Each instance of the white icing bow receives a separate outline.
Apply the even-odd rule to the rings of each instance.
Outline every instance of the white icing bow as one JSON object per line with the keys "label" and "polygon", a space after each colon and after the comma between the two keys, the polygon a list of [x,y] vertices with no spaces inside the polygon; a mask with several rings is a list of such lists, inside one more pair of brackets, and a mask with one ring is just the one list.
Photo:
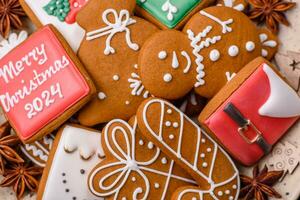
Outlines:
{"label": "white icing bow", "polygon": [[[113,54],[115,53],[115,49],[111,46],[111,41],[113,37],[116,33],[126,32],[126,36],[125,38],[127,43],[130,48],[136,51],[140,48],[139,47],[138,44],[134,43],[131,41],[130,30],[127,26],[137,23],[135,22],[137,21],[131,18],[128,10],[121,10],[119,14],[119,16],[115,9],[108,9],[103,12],[102,17],[103,22],[107,25],[106,27],[95,30],[87,33],[87,35],[86,39],[89,40],[93,40],[100,37],[107,35],[108,35],[106,41],[106,47],[104,51],[105,56],[106,55]],[[112,14],[114,18],[114,22],[109,21],[108,17],[111,13]]]}
{"label": "white icing bow", "polygon": [[[181,177],[172,174],[172,170],[169,170],[169,173],[157,170],[147,166],[151,165],[158,161],[160,154],[160,150],[155,146],[154,156],[143,161],[136,160],[135,134],[136,132],[137,124],[136,119],[133,127],[131,127],[125,122],[121,120],[112,120],[106,127],[104,131],[104,138],[107,148],[111,154],[117,161],[100,166],[99,168],[92,172],[89,180],[89,184],[92,192],[98,196],[109,196],[114,194],[114,199],[118,199],[120,189],[124,187],[127,182],[128,185],[128,178],[131,177],[131,181],[135,182],[140,179],[139,183],[144,182],[133,191],[132,198],[128,199],[140,199],[144,200],[149,198],[150,186],[150,182],[144,172],[148,172],[163,176],[167,179],[173,178],[190,183],[196,183],[192,180]],[[97,185],[98,188],[101,192],[96,191],[93,183],[98,173],[103,173],[100,178]],[[121,134],[124,139],[125,147],[123,143],[122,148],[119,143],[121,141],[116,139],[116,134]],[[173,169],[174,160],[169,165],[169,169]],[[113,126],[112,130],[108,131],[112,125],[116,125],[117,122],[118,126]],[[168,187],[166,184],[165,191]],[[114,169],[113,172],[109,170]],[[133,172],[135,172],[133,177]]]}

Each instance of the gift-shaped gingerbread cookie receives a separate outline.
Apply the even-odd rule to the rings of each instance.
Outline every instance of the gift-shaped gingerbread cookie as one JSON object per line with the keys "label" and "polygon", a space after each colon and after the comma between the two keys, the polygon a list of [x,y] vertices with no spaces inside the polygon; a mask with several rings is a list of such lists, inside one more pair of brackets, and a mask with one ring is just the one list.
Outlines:
{"label": "gift-shaped gingerbread cookie", "polygon": [[76,125],[67,124],[60,129],[53,143],[53,147],[51,150],[48,161],[43,174],[39,187],[37,198],[39,200],[63,200],[67,199],[80,200],[88,199],[89,200],[97,199],[101,200],[103,198],[98,198],[92,194],[89,190],[87,183],[89,173],[95,165],[101,161],[104,157],[104,153],[101,144],[101,134],[97,130],[89,129]]}
{"label": "gift-shaped gingerbread cookie", "polygon": [[195,92],[200,95],[207,98],[211,98],[245,65],[255,58],[261,55],[271,59],[277,48],[278,43],[275,37],[269,32],[263,29],[258,29],[245,14],[234,9],[220,6],[206,8],[194,15],[187,23],[182,32],[171,30],[162,31],[156,34],[148,40],[142,48],[139,58],[139,72],[142,82],[145,87],[152,95],[166,99],[177,99],[182,97],[194,88]]}
{"label": "gift-shaped gingerbread cookie", "polygon": [[39,1],[33,0],[20,0],[20,2],[25,11],[30,18],[37,27],[41,27],[48,24],[51,24],[56,27],[58,31],[62,34],[67,41],[76,53],[80,45],[81,41],[84,37],[85,33],[83,29],[76,23],[76,18],[77,14],[84,6],[89,0],[37,0]]}
{"label": "gift-shaped gingerbread cookie", "polygon": [[178,189],[174,195],[174,199],[225,199],[237,199],[239,192],[239,180],[238,171],[233,162],[223,149],[200,128],[191,120],[172,104],[157,98],[150,98],[144,102],[139,108],[137,114],[138,124],[143,135],[161,149],[166,155],[172,159],[181,167],[189,173],[197,182],[199,186],[189,186]]}
{"label": "gift-shaped gingerbread cookie", "polygon": [[113,120],[107,124],[102,133],[102,143],[106,157],[106,159],[96,166],[90,174],[89,179],[89,186],[91,191],[98,196],[108,199],[171,199],[171,195],[178,187],[187,186],[193,186],[196,182],[172,160],[163,153],[151,142],[146,139],[141,133],[137,124],[136,116],[132,118],[128,123],[122,120]]}
{"label": "gift-shaped gingerbread cookie", "polygon": [[261,157],[269,152],[274,144],[278,141],[291,126],[296,122],[300,115],[300,99],[296,92],[286,83],[272,64],[262,58],[257,58],[242,69],[231,82],[226,85],[209,103],[200,115],[199,120],[204,127],[212,134],[214,134],[223,145],[237,160],[246,165],[252,165],[258,161]]}
{"label": "gift-shaped gingerbread cookie", "polygon": [[128,119],[135,114],[137,108],[142,101],[149,96],[149,93],[144,87],[137,72],[139,51],[146,40],[158,30],[155,26],[144,20],[133,16],[133,11],[136,4],[135,0],[117,0],[113,1],[109,0],[90,0],[77,16],[78,23],[86,30],[87,34],[80,47],[78,54],[79,57],[92,77],[96,85],[98,94],[79,114],[79,120],[82,124],[90,126],[109,121],[115,118]]}
{"label": "gift-shaped gingerbread cookie", "polygon": [[48,25],[39,30],[0,60],[0,102],[8,120],[22,141],[26,143],[30,143],[40,138],[56,129],[82,107],[86,103],[90,100],[95,90],[94,86],[90,78],[80,62],[67,43],[52,25]]}
{"label": "gift-shaped gingerbread cookie", "polygon": [[213,0],[159,0],[136,0],[138,5],[136,9],[137,13],[148,20],[154,23],[158,26],[163,29],[178,29],[182,28],[185,24],[195,13],[204,8],[214,3]]}

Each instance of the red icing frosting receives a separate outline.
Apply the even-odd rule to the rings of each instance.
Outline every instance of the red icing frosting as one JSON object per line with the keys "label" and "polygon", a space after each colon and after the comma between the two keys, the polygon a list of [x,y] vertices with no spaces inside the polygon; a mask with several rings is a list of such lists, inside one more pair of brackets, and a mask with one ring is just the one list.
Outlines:
{"label": "red icing frosting", "polygon": [[78,13],[81,9],[88,1],[89,0],[72,0],[68,1],[70,2],[70,11],[65,19],[65,23],[66,21],[67,23],[72,24],[76,22],[76,17]]}
{"label": "red icing frosting", "polygon": [[49,26],[47,26],[35,33],[26,41],[3,58],[0,62],[0,94],[0,98],[2,106],[10,122],[13,126],[21,139],[25,140],[31,137],[52,121],[57,118],[69,108],[75,104],[88,94],[90,89],[84,78],[79,71]]}
{"label": "red icing frosting", "polygon": [[[224,103],[217,109],[217,111],[210,116],[205,123],[231,153],[234,157],[246,165],[251,165],[257,162],[264,154],[263,152],[257,144],[249,144],[238,134],[238,125],[223,111],[225,106],[230,102],[233,103],[246,118],[251,120],[252,122],[262,133],[267,142],[272,145],[276,143],[298,118],[297,117],[291,118],[272,118],[259,115],[258,110],[267,100],[270,94],[270,85],[269,80],[263,69],[263,65],[261,65]],[[253,129],[249,129],[246,133],[251,139],[251,136],[256,135]]]}

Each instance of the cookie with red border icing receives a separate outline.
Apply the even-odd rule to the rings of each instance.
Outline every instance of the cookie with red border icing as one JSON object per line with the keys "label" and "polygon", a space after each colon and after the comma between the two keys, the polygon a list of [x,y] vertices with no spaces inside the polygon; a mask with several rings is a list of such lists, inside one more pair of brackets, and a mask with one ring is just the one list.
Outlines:
{"label": "cookie with red border icing", "polygon": [[276,68],[266,60],[262,58],[257,58],[251,62],[240,71],[233,80],[224,87],[208,104],[200,115],[199,120],[205,129],[216,137],[220,142],[237,160],[246,165],[254,165],[262,156],[270,151],[272,147],[299,118],[300,114],[300,98],[296,92],[291,88],[279,74]]}
{"label": "cookie with red border icing", "polygon": [[152,22],[158,26],[163,29],[181,29],[185,24],[194,14],[200,10],[213,4],[215,0],[136,0],[138,5],[136,9],[137,14],[148,20]]}
{"label": "cookie with red border icing", "polygon": [[193,16],[188,22],[184,28],[183,32],[172,30],[161,31],[152,36],[143,46],[139,58],[139,74],[145,87],[152,95],[166,99],[177,99],[182,97],[194,88],[196,93],[204,97],[209,98],[213,97],[242,67],[255,58],[261,55],[271,58],[277,50],[278,43],[275,37],[270,33],[256,27],[247,16],[243,13],[227,7],[219,6],[204,9]]}
{"label": "cookie with red border icing", "polygon": [[48,200],[59,199],[63,200],[68,199],[102,199],[95,196],[89,191],[87,183],[88,179],[88,175],[92,168],[104,158],[104,154],[101,143],[101,135],[98,131],[79,126],[78,125],[66,124],[59,131],[53,143],[52,149],[50,153],[48,161],[43,173],[42,179],[41,179],[37,196],[37,200]]}
{"label": "cookie with red border icing", "polygon": [[102,143],[106,157],[106,159],[97,165],[90,174],[89,179],[89,186],[91,191],[98,196],[104,197],[108,199],[170,199],[173,192],[179,187],[190,185],[194,185],[195,181],[172,160],[168,157],[158,148],[145,138],[141,133],[137,124],[135,115],[128,123],[122,120],[115,119],[107,124],[102,133]]}
{"label": "cookie with red border icing", "polygon": [[113,1],[109,0],[90,0],[77,16],[77,22],[85,29],[87,33],[85,38],[81,44],[78,54],[79,57],[92,77],[96,85],[98,94],[79,114],[78,120],[83,124],[89,126],[109,121],[116,118],[128,120],[131,116],[135,114],[137,108],[142,101],[150,95],[143,85],[138,74],[138,56],[141,48],[145,41],[158,30],[154,25],[140,18],[134,16],[133,12],[136,4],[134,0],[117,0]]}
{"label": "cookie with red border icing", "polygon": [[76,17],[79,11],[84,7],[88,0],[37,0],[39,1],[33,0],[19,0],[24,10],[30,18],[35,25],[40,28],[45,25],[50,24],[56,27],[58,31],[62,34],[67,41],[76,53],[80,45],[82,39],[84,38],[85,32],[76,22]]}
{"label": "cookie with red border icing", "polygon": [[239,178],[238,171],[231,159],[223,149],[208,135],[204,131],[172,104],[157,98],[151,98],[144,101],[138,110],[137,114],[138,124],[143,135],[161,149],[169,158],[173,159],[176,163],[190,174],[198,182],[198,187],[191,186],[180,188],[176,193],[174,199],[237,199],[239,192]]}
{"label": "cookie with red border icing", "polygon": [[0,89],[0,102],[8,120],[22,141],[26,143],[30,143],[40,138],[56,129],[82,107],[86,103],[90,100],[95,90],[94,85],[80,62],[67,43],[51,24],[39,30],[0,60],[0,85],[6,85]]}

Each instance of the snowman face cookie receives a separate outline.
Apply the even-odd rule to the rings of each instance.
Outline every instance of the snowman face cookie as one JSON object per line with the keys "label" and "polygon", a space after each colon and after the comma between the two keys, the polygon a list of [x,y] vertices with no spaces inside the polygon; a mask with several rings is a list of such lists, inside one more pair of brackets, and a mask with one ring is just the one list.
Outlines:
{"label": "snowman face cookie", "polygon": [[133,11],[135,7],[135,0],[118,1],[104,0],[100,1],[96,0],[90,0],[89,2],[77,17],[77,21],[87,32],[86,36],[82,43],[78,53],[79,57],[92,77],[96,85],[98,94],[79,114],[79,120],[82,124],[90,126],[109,121],[115,118],[128,119],[134,114],[137,108],[142,101],[149,96],[149,93],[144,87],[137,72],[139,51],[146,40],[158,30],[155,26],[144,20],[133,16]]}
{"label": "snowman face cookie", "polygon": [[101,161],[104,156],[103,150],[101,144],[101,134],[96,131],[77,126],[69,125],[65,125],[59,132],[54,142],[45,171],[41,180],[37,198],[38,200],[69,199],[98,199],[89,190],[87,185],[88,175],[94,166]]}
{"label": "snowman face cookie", "polygon": [[[230,8],[218,6],[220,7],[210,7],[201,11],[193,16],[186,25],[181,36],[179,38],[180,33],[171,32],[159,33],[149,39],[141,51],[139,59],[140,74],[142,81],[149,92],[155,96],[167,99],[175,99],[181,97],[194,88],[196,93],[206,98],[210,98],[229,81],[230,81],[237,72],[250,61],[261,55],[271,58],[275,51],[277,44],[277,40],[270,40],[269,33],[263,30],[259,30],[243,13]],[[165,51],[168,50],[163,62],[159,56],[154,57],[153,55],[159,55],[161,51]],[[178,59],[178,69],[170,66],[176,59],[176,55]],[[189,70],[184,71],[186,66],[190,66]],[[161,92],[157,92],[160,88],[164,88]],[[151,57],[151,62],[147,60]],[[179,50],[177,46],[182,47]],[[173,52],[176,52],[174,57]]]}
{"label": "snowman face cookie", "polygon": [[85,33],[83,29],[76,23],[76,18],[77,14],[81,9],[89,0],[37,0],[39,1],[33,0],[19,0],[22,6],[27,14],[31,19],[36,26],[40,27],[44,25],[51,24],[57,28],[65,38],[75,52],[79,49],[80,43],[83,38]]}

